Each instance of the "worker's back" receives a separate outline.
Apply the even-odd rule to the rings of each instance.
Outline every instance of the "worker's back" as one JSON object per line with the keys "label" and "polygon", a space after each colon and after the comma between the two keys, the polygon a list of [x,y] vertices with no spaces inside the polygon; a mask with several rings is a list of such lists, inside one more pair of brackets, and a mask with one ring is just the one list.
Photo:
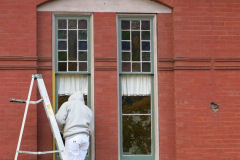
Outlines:
{"label": "worker's back", "polygon": [[[66,139],[70,138],[77,134],[81,133],[85,133],[89,135],[92,133],[93,129],[93,116],[91,111],[84,103],[84,101],[83,96],[81,92],[76,92],[70,96],[67,102],[64,103],[61,107],[56,115],[56,118],[59,125],[59,129],[62,130],[63,136]],[[62,129],[61,127],[62,124]]]}

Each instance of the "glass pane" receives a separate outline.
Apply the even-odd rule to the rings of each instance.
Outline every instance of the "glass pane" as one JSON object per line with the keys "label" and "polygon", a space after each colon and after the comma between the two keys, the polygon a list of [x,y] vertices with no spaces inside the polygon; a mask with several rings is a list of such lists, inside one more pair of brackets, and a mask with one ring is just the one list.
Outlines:
{"label": "glass pane", "polygon": [[142,63],[142,71],[145,72],[150,72],[151,70],[151,64],[149,63]]}
{"label": "glass pane", "polygon": [[79,41],[79,50],[87,50],[87,41]]}
{"label": "glass pane", "polygon": [[67,21],[65,20],[58,20],[58,29],[67,29]]}
{"label": "glass pane", "polygon": [[122,114],[151,114],[151,96],[122,96]]}
{"label": "glass pane", "polygon": [[58,65],[58,71],[67,71],[67,63],[63,62],[59,62]]}
{"label": "glass pane", "polygon": [[130,61],[130,52],[122,52],[122,61]]}
{"label": "glass pane", "polygon": [[141,72],[141,70],[140,63],[132,63],[132,72]]}
{"label": "glass pane", "polygon": [[122,40],[130,40],[130,31],[122,31]]}
{"label": "glass pane", "polygon": [[144,30],[150,30],[150,21],[142,21],[141,25],[141,29]]}
{"label": "glass pane", "polygon": [[122,41],[122,50],[130,50],[130,42]]}
{"label": "glass pane", "polygon": [[67,61],[67,52],[58,52],[58,61]]}
{"label": "glass pane", "polygon": [[68,65],[68,71],[77,71],[77,62],[69,62]]}
{"label": "glass pane", "polygon": [[79,52],[79,61],[87,61],[87,52]]}
{"label": "glass pane", "polygon": [[58,39],[67,39],[67,31],[65,30],[58,30]]}
{"label": "glass pane", "polygon": [[78,35],[78,39],[81,40],[87,40],[87,30],[79,30]]}
{"label": "glass pane", "polygon": [[[58,110],[60,108],[63,103],[67,101],[70,95],[58,95]],[[86,106],[87,104],[87,95],[84,95],[84,99]]]}
{"label": "glass pane", "polygon": [[77,20],[68,20],[68,29],[77,29]]}
{"label": "glass pane", "polygon": [[87,71],[87,62],[80,62],[79,65],[79,71]]}
{"label": "glass pane", "polygon": [[131,63],[129,62],[122,62],[122,72],[131,72]]}
{"label": "glass pane", "polygon": [[87,29],[87,20],[79,20],[78,23],[78,29]]}
{"label": "glass pane", "polygon": [[132,115],[134,116],[127,116],[123,115],[122,117],[123,141],[123,154],[126,155],[150,155],[151,153],[151,116],[142,115],[138,116]]}
{"label": "glass pane", "polygon": [[130,21],[128,20],[122,20],[121,23],[121,29],[124,30],[129,30],[130,28]]}
{"label": "glass pane", "polygon": [[65,41],[58,41],[58,50],[67,50],[67,42]]}
{"label": "glass pane", "polygon": [[145,51],[150,51],[150,42],[142,42],[142,50]]}
{"label": "glass pane", "polygon": [[142,40],[150,40],[150,31],[142,31]]}
{"label": "glass pane", "polygon": [[69,30],[68,33],[68,46],[69,44],[68,51],[68,59],[71,60],[77,60],[77,31],[75,30]]}
{"label": "glass pane", "polygon": [[140,28],[140,21],[138,20],[136,21],[131,21],[131,29],[135,29],[139,30]]}
{"label": "glass pane", "polygon": [[132,61],[140,61],[140,31],[134,31],[130,34],[132,34]]}
{"label": "glass pane", "polygon": [[150,52],[142,52],[142,61],[150,61]]}

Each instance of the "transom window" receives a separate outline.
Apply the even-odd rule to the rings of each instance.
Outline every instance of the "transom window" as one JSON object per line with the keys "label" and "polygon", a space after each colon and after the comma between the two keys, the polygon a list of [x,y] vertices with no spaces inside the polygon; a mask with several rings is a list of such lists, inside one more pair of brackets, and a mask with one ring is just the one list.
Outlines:
{"label": "transom window", "polygon": [[88,19],[84,18],[77,18],[63,19],[59,18],[57,21],[57,59],[58,57],[57,70],[60,72],[85,72],[89,71],[89,66],[88,62],[89,58],[89,32]]}
{"label": "transom window", "polygon": [[151,62],[152,61],[151,54],[152,49],[151,38],[152,40],[151,33],[151,21],[146,19],[145,20],[137,19],[122,19],[124,20],[120,20],[121,26],[120,24],[121,32],[121,71],[124,72],[150,72],[152,71],[152,67]]}

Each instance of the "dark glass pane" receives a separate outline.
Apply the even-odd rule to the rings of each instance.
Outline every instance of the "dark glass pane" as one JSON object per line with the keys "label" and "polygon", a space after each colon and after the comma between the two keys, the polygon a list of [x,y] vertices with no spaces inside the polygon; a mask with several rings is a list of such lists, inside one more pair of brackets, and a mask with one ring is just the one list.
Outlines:
{"label": "dark glass pane", "polygon": [[67,63],[63,62],[59,62],[58,65],[58,71],[67,71]]}
{"label": "dark glass pane", "polygon": [[67,42],[65,41],[58,41],[58,50],[67,50]]}
{"label": "dark glass pane", "polygon": [[151,114],[151,96],[122,96],[122,114]]}
{"label": "dark glass pane", "polygon": [[122,50],[130,50],[130,42],[122,41]]}
{"label": "dark glass pane", "polygon": [[141,70],[141,68],[140,63],[132,63],[132,72],[140,72]]}
{"label": "dark glass pane", "polygon": [[122,61],[130,61],[130,52],[122,52]]}
{"label": "dark glass pane", "polygon": [[[58,95],[58,110],[64,102],[68,101],[68,99],[70,95]],[[89,105],[87,103],[87,95],[84,95],[84,96],[85,105]]]}
{"label": "dark glass pane", "polygon": [[79,61],[87,61],[87,52],[79,52]]}
{"label": "dark glass pane", "polygon": [[150,31],[142,31],[142,40],[150,40]]}
{"label": "dark glass pane", "polygon": [[150,42],[142,42],[142,50],[145,51],[150,51]]}
{"label": "dark glass pane", "polygon": [[58,61],[67,61],[67,52],[58,52]]}
{"label": "dark glass pane", "polygon": [[150,61],[150,52],[142,52],[142,61]]}
{"label": "dark glass pane", "polygon": [[81,40],[87,40],[87,30],[79,30],[78,35],[78,39]]}
{"label": "dark glass pane", "polygon": [[79,41],[79,50],[87,50],[87,41]]}
{"label": "dark glass pane", "polygon": [[77,62],[69,62],[68,65],[68,71],[77,71]]}
{"label": "dark glass pane", "polygon": [[87,62],[80,62],[79,65],[79,71],[87,71]]}
{"label": "dark glass pane", "polygon": [[79,20],[78,23],[78,29],[87,29],[87,20]]}
{"label": "dark glass pane", "polygon": [[135,29],[139,30],[140,28],[140,21],[138,20],[136,21],[131,21],[131,29]]}
{"label": "dark glass pane", "polygon": [[58,20],[58,29],[67,29],[67,21],[65,20]]}
{"label": "dark glass pane", "polygon": [[122,72],[131,72],[131,63],[129,62],[122,62]]}
{"label": "dark glass pane", "polygon": [[140,61],[140,31],[135,31],[131,32],[132,36],[132,61]]}
{"label": "dark glass pane", "polygon": [[77,20],[68,20],[68,29],[77,29]]}
{"label": "dark glass pane", "polygon": [[129,116],[123,115],[122,118],[123,138],[123,154],[126,155],[150,155],[151,153],[151,127],[151,116],[144,115],[138,116],[137,115]]}
{"label": "dark glass pane", "polygon": [[122,40],[130,40],[130,31],[122,31]]}
{"label": "dark glass pane", "polygon": [[143,30],[150,30],[150,21],[142,21],[141,28]]}
{"label": "dark glass pane", "polygon": [[121,23],[121,29],[124,30],[129,30],[130,28],[130,21],[128,20],[122,20]]}
{"label": "dark glass pane", "polygon": [[69,44],[68,51],[68,59],[71,60],[77,60],[77,31],[75,30],[69,30],[68,33],[68,46]]}
{"label": "dark glass pane", "polygon": [[58,30],[58,39],[67,39],[67,31],[65,30]]}
{"label": "dark glass pane", "polygon": [[142,63],[142,72],[150,72],[151,70],[151,64],[149,63]]}

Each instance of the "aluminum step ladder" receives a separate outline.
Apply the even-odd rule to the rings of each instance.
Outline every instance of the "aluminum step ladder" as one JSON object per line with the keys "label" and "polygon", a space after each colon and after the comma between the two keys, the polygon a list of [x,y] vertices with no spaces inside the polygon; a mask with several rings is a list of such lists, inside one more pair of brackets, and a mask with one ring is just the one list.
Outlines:
{"label": "aluminum step ladder", "polygon": [[[37,155],[53,153],[59,153],[60,157],[61,160],[67,160],[67,155],[64,146],[57,123],[55,117],[47,92],[43,79],[42,75],[40,74],[32,74],[32,78],[28,95],[27,100],[14,99],[10,99],[10,102],[26,103],[26,105],[22,123],[21,129],[18,142],[16,151],[15,158],[14,160],[17,160],[18,156],[19,153],[30,154],[37,154]],[[56,141],[56,145],[58,149],[59,150],[51,151],[39,152],[25,151],[21,151],[19,150],[23,133],[24,128],[27,114],[28,110],[29,104],[37,104],[41,102],[43,102],[44,108],[50,124],[53,135]],[[33,84],[36,79],[37,81],[38,88],[41,96],[41,99],[37,101],[30,101],[31,94],[33,86]]]}

